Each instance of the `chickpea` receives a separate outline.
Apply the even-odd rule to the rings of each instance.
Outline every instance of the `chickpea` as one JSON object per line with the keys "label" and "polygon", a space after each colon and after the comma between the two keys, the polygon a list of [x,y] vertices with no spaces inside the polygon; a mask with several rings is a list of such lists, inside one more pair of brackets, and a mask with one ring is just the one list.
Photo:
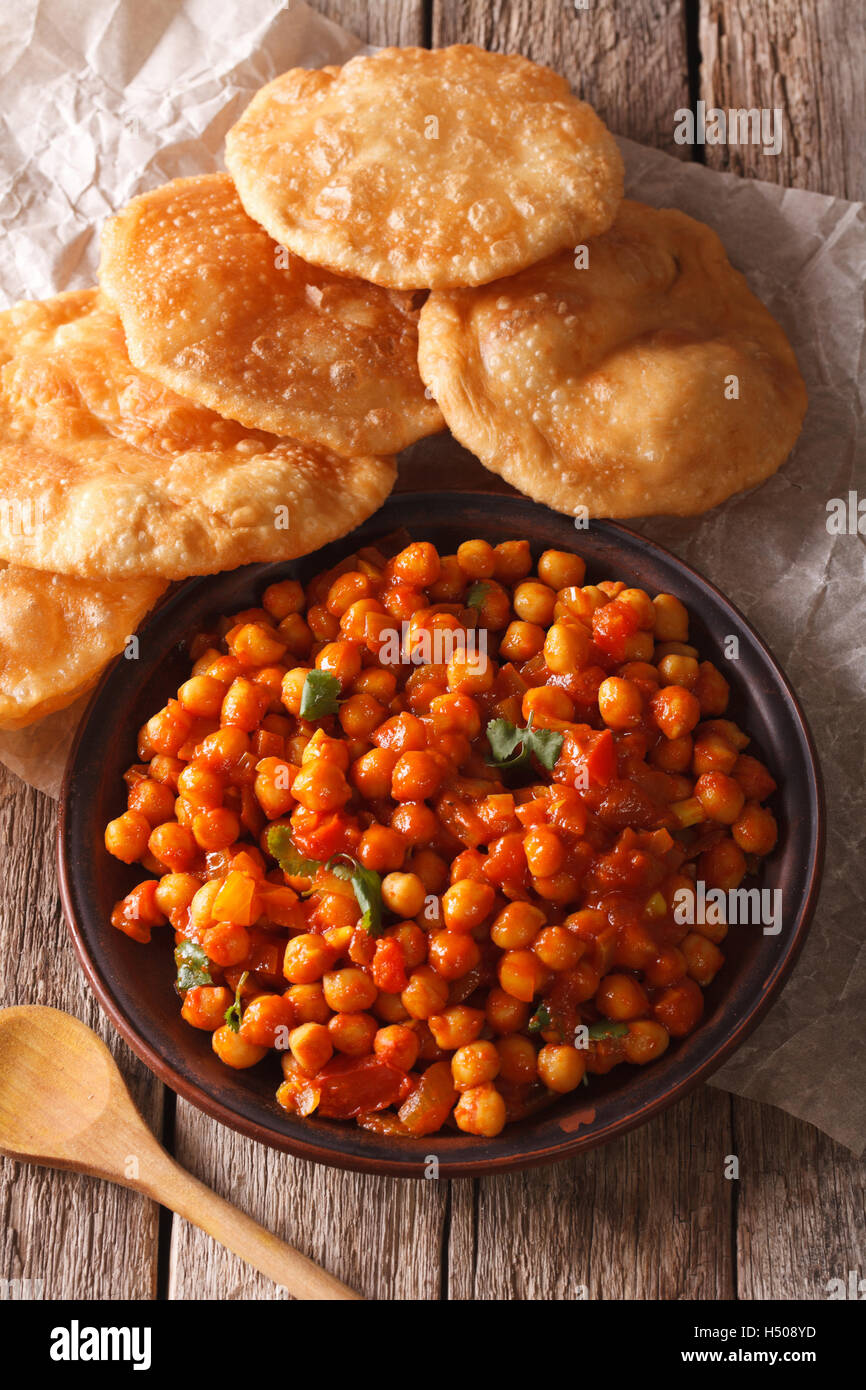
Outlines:
{"label": "chickpea", "polygon": [[518,618],[527,622],[546,627],[553,621],[556,598],[556,591],[545,584],[537,581],[526,581],[518,586],[514,592],[513,603],[514,611]]}
{"label": "chickpea", "polygon": [[458,1126],[463,1132],[490,1138],[500,1133],[506,1123],[506,1111],[504,1099],[490,1082],[479,1086],[469,1088],[462,1093],[453,1113]]}
{"label": "chickpea", "polygon": [[689,691],[680,686],[664,686],[652,697],[649,704],[650,711],[657,726],[667,739],[678,739],[692,731],[700,720],[700,708],[697,698]]}
{"label": "chickpea", "polygon": [[325,973],[331,969],[335,959],[334,952],[318,933],[302,933],[290,939],[285,949],[283,968],[284,975],[291,984],[305,985],[321,980]]}
{"label": "chickpea", "polygon": [[699,674],[697,661],[692,657],[672,654],[665,656],[658,661],[657,668],[662,679],[666,685],[675,685],[694,691],[697,683]]}
{"label": "chickpea", "polygon": [[655,622],[654,632],[657,641],[662,642],[674,641],[688,642],[688,612],[684,605],[672,595],[661,593],[654,598]]}
{"label": "chickpea", "polygon": [[250,950],[250,936],[245,926],[227,921],[219,921],[206,929],[202,937],[202,945],[210,960],[225,969],[240,964],[246,960]]}
{"label": "chickpea", "polygon": [[392,772],[391,793],[394,800],[402,802],[422,801],[434,796],[439,789],[443,779],[443,767],[435,755],[428,751],[409,751],[401,754]]}
{"label": "chickpea", "polygon": [[516,901],[509,904],[498,913],[491,927],[491,940],[503,950],[514,950],[531,945],[546,920],[544,912],[533,905],[523,901]]}
{"label": "chickpea", "polygon": [[462,651],[458,649],[447,663],[447,677],[448,689],[453,692],[472,696],[485,693],[492,688],[495,677],[495,665],[484,651],[473,651],[468,649]]}
{"label": "chickpea", "polygon": [[174,818],[174,806],[175,798],[171,788],[151,778],[147,777],[137,782],[130,790],[128,796],[128,810],[138,812],[146,818],[152,828]]}
{"label": "chickpea", "polygon": [[414,917],[422,911],[426,897],[426,891],[423,883],[419,877],[413,873],[402,873],[392,872],[382,880],[382,899],[389,911],[402,918]]}
{"label": "chickpea", "polygon": [[726,825],[733,825],[742,812],[745,802],[745,797],[741,787],[733,778],[720,772],[707,772],[698,777],[695,783],[694,793],[707,815],[713,820]]}
{"label": "chickpea", "polygon": [[524,540],[501,542],[494,547],[495,577],[503,584],[514,585],[531,573],[532,563],[529,541]]}
{"label": "chickpea", "polygon": [[418,1058],[419,1044],[416,1033],[410,1028],[398,1023],[379,1028],[374,1037],[373,1044],[373,1052],[390,1065],[407,1072],[411,1070]]}
{"label": "chickpea", "polygon": [[505,1035],[519,1032],[527,1026],[530,1014],[529,1006],[508,993],[500,987],[494,987],[489,990],[485,1005],[485,1015],[488,1024],[495,1033]]}
{"label": "chickpea", "polygon": [[344,1055],[355,1057],[368,1055],[373,1049],[374,1039],[378,1030],[377,1022],[369,1013],[363,1012],[352,1013],[344,1012],[333,1015],[327,1026],[334,1049]]}
{"label": "chickpea", "polygon": [[504,1081],[520,1085],[528,1085],[535,1081],[538,1073],[537,1066],[536,1049],[529,1039],[519,1034],[510,1034],[497,1039],[495,1045],[499,1058],[499,1073]]}
{"label": "chickpea", "polygon": [[619,603],[629,608],[636,619],[640,630],[653,632],[656,621],[656,612],[653,602],[644,590],[637,588],[626,588],[621,591],[618,596]]}
{"label": "chickpea", "polygon": [[325,998],[330,1008],[336,1012],[363,1012],[370,1008],[376,1000],[377,989],[370,977],[361,969],[354,967],[346,967],[339,970],[326,972],[322,980]]}
{"label": "chickpea", "polygon": [[222,806],[225,782],[220,775],[196,760],[187,764],[179,775],[177,781],[177,792],[185,801],[198,809],[211,809]]}
{"label": "chickpea", "polygon": [[515,998],[524,1002],[530,1002],[547,981],[548,971],[532,950],[508,950],[501,958],[498,965],[498,977],[501,988]]}
{"label": "chickpea", "polygon": [[350,777],[353,784],[367,800],[381,800],[390,796],[391,780],[399,755],[395,750],[381,748],[373,748],[352,763]]}
{"label": "chickpea", "polygon": [[186,681],[178,690],[178,699],[183,708],[194,717],[218,719],[227,688],[226,684],[209,675],[197,675]]}
{"label": "chickpea", "polygon": [[265,590],[262,601],[263,607],[270,616],[279,622],[290,615],[301,613],[305,604],[305,597],[303,587],[298,581],[289,579],[271,585]]}
{"label": "chickpea", "polygon": [[399,996],[404,1008],[412,1018],[426,1020],[440,1012],[445,1005],[448,997],[448,983],[429,966],[420,966],[410,974],[409,983]]}
{"label": "chickpea", "polygon": [[471,740],[479,735],[481,727],[480,713],[476,701],[467,695],[449,693],[435,697],[431,702],[430,709],[434,730],[437,734],[450,733],[461,733]]}
{"label": "chickpea", "polygon": [[442,900],[443,911],[446,925],[449,930],[460,932],[469,932],[482,923],[492,910],[495,899],[495,891],[488,885],[468,878],[452,885],[445,893]]}
{"label": "chickpea", "polygon": [[476,580],[493,578],[496,566],[496,556],[492,546],[486,541],[479,539],[465,541],[457,549],[457,561],[461,570],[469,579]]}
{"label": "chickpea", "polygon": [[480,960],[480,949],[471,934],[446,930],[435,933],[429,940],[429,962],[444,979],[451,980],[462,978],[477,966]]}
{"label": "chickpea", "polygon": [[248,734],[238,727],[224,727],[206,736],[196,751],[196,762],[203,767],[222,776],[230,777],[250,754],[250,742]]}
{"label": "chickpea", "polygon": [[256,728],[267,711],[270,700],[268,692],[245,677],[237,677],[231,684],[223,700],[220,716],[221,722],[224,726],[234,726],[248,733]]}
{"label": "chickpea", "polygon": [[289,1048],[296,1063],[307,1076],[314,1076],[333,1056],[333,1042],[328,1028],[317,1022],[305,1022],[293,1029],[289,1035]]}
{"label": "chickpea", "polygon": [[762,856],[768,855],[775,846],[777,838],[777,827],[775,819],[771,812],[756,802],[748,801],[732,827],[732,834],[736,843],[744,853]]}
{"label": "chickpea", "polygon": [[196,844],[205,852],[211,852],[226,848],[235,843],[240,836],[241,828],[239,817],[228,808],[218,807],[213,809],[202,811],[193,818],[192,829]]}
{"label": "chickpea", "polygon": [[288,1037],[297,1020],[292,1001],[284,995],[269,993],[255,996],[245,1005],[240,1026],[240,1034],[247,1041],[257,1046],[276,1048],[279,1039]]}
{"label": "chickpea", "polygon": [[547,633],[542,626],[517,619],[509,624],[499,646],[499,655],[506,660],[520,664],[527,661],[542,651]]}
{"label": "chickpea", "polygon": [[626,730],[634,728],[639,725],[643,717],[644,699],[639,687],[630,680],[617,677],[609,677],[602,681],[598,690],[598,704],[600,713],[606,725],[610,728],[618,730]]}
{"label": "chickpea", "polygon": [[299,666],[288,671],[283,679],[281,690],[281,699],[284,706],[290,714],[299,718],[304,686],[310,668]]}
{"label": "chickpea", "polygon": [[656,1020],[663,1025],[670,1035],[676,1037],[684,1036],[692,1031],[702,1016],[704,1005],[703,994],[697,983],[688,977],[663,991],[655,999],[653,1005],[653,1014]]}
{"label": "chickpea", "polygon": [[148,843],[152,827],[144,815],[136,811],[126,811],[119,817],[109,822],[105,831],[105,846],[109,853],[128,865],[141,859],[148,852]]}
{"label": "chickpea", "polygon": [[340,682],[341,689],[345,691],[359,675],[361,668],[361,656],[359,648],[354,642],[341,640],[328,643],[320,649],[315,658],[316,668],[332,675]]}
{"label": "chickpea", "polygon": [[429,597],[433,603],[448,603],[461,601],[466,593],[467,579],[460,567],[456,555],[440,556],[440,571],[439,578],[432,584],[427,586]]}
{"label": "chickpea", "polygon": [[582,957],[586,948],[584,943],[569,929],[560,925],[551,925],[542,929],[532,942],[533,951],[544,966],[555,972],[572,969]]}
{"label": "chickpea", "polygon": [[434,812],[422,802],[404,802],[393,811],[390,821],[390,827],[401,836],[406,844],[413,846],[429,844],[436,839],[439,833],[439,822]]}
{"label": "chickpea", "polygon": [[499,1053],[496,1046],[491,1042],[481,1040],[468,1043],[459,1047],[451,1059],[451,1070],[455,1088],[460,1092],[491,1081],[499,1074],[501,1065]]}
{"label": "chickpea", "polygon": [[340,619],[353,603],[373,596],[374,591],[372,581],[369,576],[361,571],[354,570],[344,573],[336,578],[329,588],[325,605],[331,614]]}
{"label": "chickpea", "polygon": [[180,913],[189,907],[200,886],[199,880],[193,875],[186,873],[170,873],[161,878],[155,890],[155,901],[161,912],[168,916],[173,913]]}
{"label": "chickpea", "polygon": [[739,887],[746,873],[746,861],[743,852],[733,839],[723,839],[702,853],[698,861],[698,877],[704,879],[708,885],[728,891]]}
{"label": "chickpea", "polygon": [[588,658],[591,639],[588,630],[581,624],[565,624],[557,621],[548,629],[543,648],[545,662],[548,668],[556,674],[568,674],[578,671],[585,665]]}
{"label": "chickpea", "polygon": [[539,1078],[548,1089],[558,1094],[563,1094],[574,1090],[582,1081],[586,1068],[585,1058],[582,1052],[568,1044],[548,1043],[541,1048],[536,1059]]}
{"label": "chickpea", "polygon": [[223,1025],[226,1012],[233,1002],[232,992],[223,986],[194,986],[185,992],[181,1014],[187,1023],[196,1028],[212,1032]]}
{"label": "chickpea", "polygon": [[681,949],[686,961],[688,975],[702,987],[707,987],[724,963],[724,956],[715,944],[704,935],[697,932],[690,932],[681,943]]}
{"label": "chickpea", "polygon": [[264,1057],[268,1049],[250,1043],[228,1025],[224,1024],[213,1032],[212,1039],[213,1050],[224,1064],[234,1069],[245,1069],[254,1065]]}
{"label": "chickpea", "polygon": [[652,1019],[640,1019],[629,1023],[627,1036],[624,1043],[625,1056],[627,1061],[633,1064],[644,1065],[654,1060],[666,1050],[669,1044],[669,1034],[662,1024]]}
{"label": "chickpea", "polygon": [[[363,866],[379,873],[398,870],[402,866],[405,856],[405,844],[402,838],[395,830],[375,823],[364,832],[359,843],[357,856]],[[387,878],[403,877],[390,872]]]}
{"label": "chickpea", "polygon": [[227,637],[227,644],[232,654],[247,666],[266,667],[278,662],[286,650],[286,644],[274,630],[261,623],[247,623],[240,626]]}
{"label": "chickpea", "polygon": [[337,765],[326,759],[318,758],[301,768],[294,779],[291,791],[295,799],[307,810],[324,812],[337,810],[350,800],[352,793],[343,773]]}
{"label": "chickpea", "polygon": [[427,542],[414,542],[401,551],[391,562],[392,571],[400,579],[420,589],[425,589],[438,581],[441,571],[441,562],[435,546]]}
{"label": "chickpea", "polygon": [[602,981],[596,996],[596,1004],[599,1010],[606,1018],[617,1021],[624,1021],[643,1016],[649,1011],[649,1002],[646,992],[637,980],[631,976],[622,974],[609,974]]}
{"label": "chickpea", "polygon": [[462,1005],[456,1005],[428,1017],[427,1023],[438,1047],[444,1050],[452,1051],[474,1041],[482,1031],[485,1021],[485,1016],[483,1011]]}
{"label": "chickpea", "polygon": [[148,850],[158,862],[173,872],[185,872],[193,866],[200,852],[192,832],[189,828],[172,822],[167,822],[152,829],[148,842]]}
{"label": "chickpea", "polygon": [[537,568],[539,579],[555,591],[582,585],[585,577],[586,566],[581,558],[568,552],[552,549],[544,552],[539,559]]}
{"label": "chickpea", "polygon": [[324,1024],[328,1022],[331,1012],[325,999],[323,989],[320,982],[305,984],[294,984],[285,994],[291,1003],[299,1023],[312,1022]]}

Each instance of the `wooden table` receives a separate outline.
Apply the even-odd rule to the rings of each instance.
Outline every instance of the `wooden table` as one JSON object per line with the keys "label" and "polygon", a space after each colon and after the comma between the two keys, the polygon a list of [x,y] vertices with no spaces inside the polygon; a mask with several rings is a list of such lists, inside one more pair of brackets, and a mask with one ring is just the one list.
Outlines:
{"label": "wooden table", "polygon": [[[372,1299],[821,1298],[828,1280],[863,1268],[864,1164],[810,1126],[773,1109],[706,1087],[644,1128],[583,1158],[539,1171],[472,1181],[398,1181],[342,1173],[270,1152],[214,1123],[158,1084],[103,1021],[73,958],[59,908],[53,866],[55,805],[0,769],[0,826],[4,955],[3,1002],[43,1002],[75,1012],[107,1037],[144,1113],[171,1151],[200,1178]],[[590,0],[586,9],[567,0],[375,0],[328,0],[317,7],[374,44],[443,44],[469,40],[493,49],[518,51],[559,68],[618,133],[724,169],[855,199],[866,197],[862,153],[866,139],[866,17],[860,0]],[[3,1161],[0,1277],[42,1279],[44,1298],[274,1298],[281,1293],[198,1231],[138,1196],[77,1176],[26,1168]],[[785,107],[784,149],[775,159],[751,147],[694,149],[673,144],[674,112],[701,99],[717,107]],[[726,1155],[739,1157],[739,1181],[724,1178]]]}

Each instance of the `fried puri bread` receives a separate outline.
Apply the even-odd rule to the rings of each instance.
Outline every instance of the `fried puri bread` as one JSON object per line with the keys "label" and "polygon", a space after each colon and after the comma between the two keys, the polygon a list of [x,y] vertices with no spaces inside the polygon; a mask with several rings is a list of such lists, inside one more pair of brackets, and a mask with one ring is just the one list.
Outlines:
{"label": "fried puri bread", "polygon": [[563,512],[615,517],[700,513],[765,480],[780,466],[797,440],[806,406],[806,392],[793,352],[781,328],[731,266],[719,239],[707,226],[679,212],[625,202],[612,229],[589,243],[587,268],[579,268],[572,254],[562,254],[506,280],[479,289],[432,293],[421,311],[419,365],[454,435],[487,466],[530,497]]}
{"label": "fried puri bread", "polygon": [[135,366],[186,397],[248,427],[284,435],[349,456],[398,452],[419,438],[445,427],[438,406],[426,396],[417,368],[417,312],[411,296],[311,266],[275,243],[245,212],[229,175],[215,174],[177,180],[134,199],[103,231],[100,282],[122,319],[130,358]]}
{"label": "fried puri bread", "polygon": [[377,509],[391,490],[396,472],[392,459],[366,456],[351,459],[241,426],[186,400],[140,372],[128,360],[120,318],[95,290],[69,292],[43,302],[24,302],[0,315],[0,559],[82,577],[125,579],[147,575],[173,579],[304,554],[346,533]]}
{"label": "fried puri bread", "polygon": [[69,705],[94,683],[103,667],[124,648],[132,634],[167,586],[161,581],[148,578],[119,582],[85,580],[0,562],[0,729],[20,728]]}
{"label": "fried puri bread", "polygon": [[613,219],[622,194],[623,167],[615,141],[591,107],[574,97],[562,76],[521,56],[489,53],[468,44],[437,49],[387,48],[336,67],[290,70],[260,90],[226,138],[226,161],[246,210],[273,238],[308,261],[394,289],[474,286],[507,275],[604,230]]}

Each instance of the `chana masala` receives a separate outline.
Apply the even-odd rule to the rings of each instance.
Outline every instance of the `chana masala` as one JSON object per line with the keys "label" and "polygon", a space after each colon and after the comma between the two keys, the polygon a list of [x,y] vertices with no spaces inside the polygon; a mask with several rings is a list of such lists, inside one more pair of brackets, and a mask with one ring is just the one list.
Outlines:
{"label": "chana masala", "polygon": [[185,1021],[212,1034],[213,1050],[229,1068],[251,1068],[275,1050],[284,1074],[275,1099],[288,1112],[350,1121],[384,1134],[423,1136],[448,1126],[483,1137],[621,1063],[648,1065],[699,1024],[706,988],[723,965],[724,922],[683,924],[677,905],[698,880],[726,892],[737,887],[777,842],[777,822],[763,803],[776,787],[765,765],[745,751],[749,737],[725,716],[730,687],[689,642],[689,615],[679,599],[610,581],[588,585],[579,555],[548,549],[534,566],[528,542],[473,540],[442,557],[430,542],[361,550],[306,586],[291,578],[266,588],[261,607],[232,615],[194,643],[192,675],[138,734],[138,762],[127,771],[128,809],[105,828],[108,852],[149,872],[115,907],[111,923],[139,943],[166,923],[174,933],[176,984]]}

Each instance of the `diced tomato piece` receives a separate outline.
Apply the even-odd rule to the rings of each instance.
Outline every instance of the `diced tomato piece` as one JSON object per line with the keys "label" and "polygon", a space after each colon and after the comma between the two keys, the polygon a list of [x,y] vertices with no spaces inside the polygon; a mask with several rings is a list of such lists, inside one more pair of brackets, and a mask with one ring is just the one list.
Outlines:
{"label": "diced tomato piece", "polygon": [[405,956],[401,942],[393,937],[381,937],[376,941],[371,970],[373,982],[379,990],[389,994],[401,993],[409,984],[405,966]]}
{"label": "diced tomato piece", "polygon": [[320,1093],[318,1112],[323,1117],[339,1119],[353,1118],[360,1114],[381,1110],[404,1099],[409,1083],[405,1073],[389,1065],[373,1054],[358,1058],[339,1056],[334,1058],[313,1077],[313,1083]]}
{"label": "diced tomato piece", "polygon": [[622,661],[625,656],[627,639],[638,631],[638,623],[636,615],[628,605],[613,601],[595,610],[592,617],[593,639],[598,648],[616,661]]}

